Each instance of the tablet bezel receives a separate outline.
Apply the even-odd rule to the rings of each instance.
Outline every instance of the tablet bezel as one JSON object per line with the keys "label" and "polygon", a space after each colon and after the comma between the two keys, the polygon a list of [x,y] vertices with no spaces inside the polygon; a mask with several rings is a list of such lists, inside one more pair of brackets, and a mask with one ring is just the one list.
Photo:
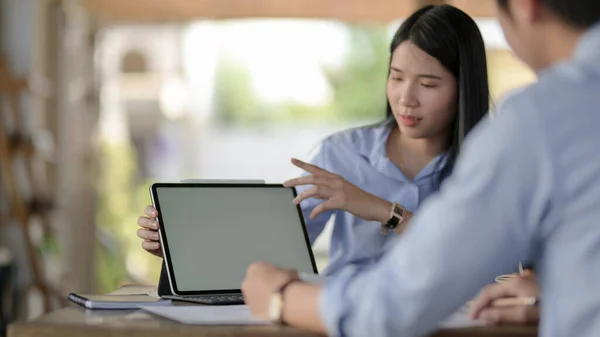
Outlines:
{"label": "tablet bezel", "polygon": [[[241,294],[241,289],[194,290],[182,291],[178,289],[176,280],[172,266],[168,239],[166,233],[162,230],[165,226],[162,216],[157,190],[159,188],[279,188],[292,190],[293,198],[297,197],[297,192],[295,188],[291,187],[286,187],[281,184],[243,183],[155,183],[150,186],[150,192],[153,205],[155,209],[159,212],[158,221],[160,225],[159,231],[159,237],[166,267],[171,291],[174,295],[182,296],[197,295],[226,294]],[[317,274],[317,268],[308,233],[300,205],[296,205],[297,212],[301,223],[305,241],[314,274]]]}

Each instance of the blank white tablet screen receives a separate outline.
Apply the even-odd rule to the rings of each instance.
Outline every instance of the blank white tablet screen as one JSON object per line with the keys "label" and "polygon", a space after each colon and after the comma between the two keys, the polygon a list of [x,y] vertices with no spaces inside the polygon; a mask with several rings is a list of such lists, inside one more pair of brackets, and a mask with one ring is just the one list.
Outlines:
{"label": "blank white tablet screen", "polygon": [[297,208],[292,202],[294,195],[292,189],[281,187],[232,187],[226,186],[214,187],[157,187],[155,196],[159,204],[173,270],[178,291],[189,291],[239,289],[249,264],[258,261],[264,261],[286,268],[293,268],[306,273],[314,273],[310,251]]}

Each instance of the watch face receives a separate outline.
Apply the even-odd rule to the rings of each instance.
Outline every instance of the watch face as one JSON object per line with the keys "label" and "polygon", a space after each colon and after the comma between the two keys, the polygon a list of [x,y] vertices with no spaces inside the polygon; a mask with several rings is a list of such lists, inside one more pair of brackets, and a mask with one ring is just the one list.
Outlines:
{"label": "watch face", "polygon": [[387,222],[386,226],[390,229],[393,229],[397,227],[400,222],[400,218],[394,216]]}
{"label": "watch face", "polygon": [[394,213],[398,214],[399,216],[403,216],[404,214],[404,209],[398,205],[395,205],[394,209]]}

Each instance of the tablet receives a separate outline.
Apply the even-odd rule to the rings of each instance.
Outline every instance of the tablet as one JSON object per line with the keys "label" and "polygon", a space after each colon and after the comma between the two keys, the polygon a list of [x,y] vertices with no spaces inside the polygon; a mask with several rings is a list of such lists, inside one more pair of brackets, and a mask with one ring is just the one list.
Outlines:
{"label": "tablet", "polygon": [[154,207],[158,210],[160,227],[159,234],[171,292],[176,295],[239,294],[241,282],[245,276],[248,265],[257,261],[265,261],[284,268],[292,268],[304,273],[316,274],[317,270],[300,207],[291,202],[296,196],[295,189],[276,184],[188,183],[156,183],[151,186],[150,191]]}

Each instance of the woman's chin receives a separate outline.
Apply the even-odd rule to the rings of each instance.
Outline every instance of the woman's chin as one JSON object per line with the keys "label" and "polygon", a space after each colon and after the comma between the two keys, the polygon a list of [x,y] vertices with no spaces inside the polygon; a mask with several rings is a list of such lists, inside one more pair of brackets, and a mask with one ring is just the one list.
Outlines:
{"label": "woman's chin", "polygon": [[401,132],[402,136],[414,139],[420,139],[427,138],[427,134],[417,127],[409,127],[402,124],[399,124],[400,134]]}

